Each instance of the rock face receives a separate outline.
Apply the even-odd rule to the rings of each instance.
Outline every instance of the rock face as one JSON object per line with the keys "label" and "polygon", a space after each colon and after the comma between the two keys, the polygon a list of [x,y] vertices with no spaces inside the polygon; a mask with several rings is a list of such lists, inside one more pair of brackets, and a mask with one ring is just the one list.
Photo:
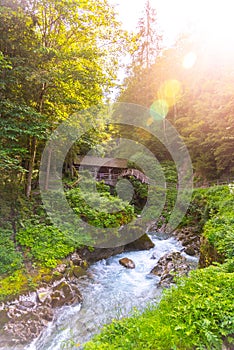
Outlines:
{"label": "rock face", "polygon": [[21,295],[17,299],[3,303],[2,304],[0,310],[0,326],[4,331],[5,341],[8,341],[7,346],[14,346],[17,344],[25,344],[39,336],[41,332],[53,318],[55,313],[56,308],[59,308],[65,305],[69,305],[82,302],[82,297],[77,285],[78,278],[85,273],[84,269],[79,266],[75,266],[75,263],[80,265],[84,264],[77,255],[72,257],[74,262],[68,260],[67,262],[59,265],[48,275],[43,276],[41,280],[41,285],[35,292],[31,292],[25,295]]}
{"label": "rock face", "polygon": [[121,259],[120,258],[119,262],[121,265],[129,269],[134,269],[135,267],[135,263],[130,259],[126,257]]}
{"label": "rock face", "polygon": [[124,246],[119,246],[121,247],[111,248],[94,248],[90,249],[86,247],[79,250],[79,254],[84,261],[84,259],[89,263],[87,264],[91,264],[95,262],[103,259],[107,259],[112,256],[115,255],[122,253],[124,249]]}
{"label": "rock face", "polygon": [[79,250],[78,253],[80,257],[81,257],[83,261],[84,259],[90,264],[103,259],[107,259],[112,256],[115,255],[119,254],[125,251],[131,251],[148,250],[154,247],[154,243],[151,240],[147,234],[143,234],[140,238],[124,246],[121,246],[113,248],[95,248],[91,249],[85,248]]}
{"label": "rock face", "polygon": [[189,255],[194,256],[195,256],[199,255],[200,249],[200,235],[196,232],[195,228],[191,227],[186,227],[175,231],[174,234],[176,237],[181,243],[184,248],[184,252]]}
{"label": "rock face", "polygon": [[153,242],[151,240],[147,234],[142,235],[140,238],[135,241],[130,243],[125,246],[124,251],[133,251],[144,250],[148,250],[154,247],[155,246]]}
{"label": "rock face", "polygon": [[156,266],[151,270],[151,274],[153,274],[160,277],[159,285],[166,286],[170,286],[170,284],[174,282],[174,277],[176,276],[181,277],[179,276],[187,275],[190,269],[190,268],[186,262],[186,259],[178,252],[171,252],[173,253],[168,253],[164,255],[164,256],[160,258]]}
{"label": "rock face", "polygon": [[42,330],[54,317],[54,309],[65,305],[69,305],[82,302],[82,297],[80,292],[75,284],[63,279],[63,280],[47,287],[43,287],[34,292],[22,296],[17,300],[11,302],[7,302],[4,306],[4,309],[0,311],[0,318],[4,313],[5,319],[4,329],[12,344],[24,344],[38,336]]}
{"label": "rock face", "polygon": [[206,267],[207,267],[213,263],[214,262],[222,263],[225,261],[225,257],[224,254],[220,254],[215,248],[208,240],[207,238],[203,237],[201,239],[201,244],[199,262],[199,266],[203,268]]}
{"label": "rock face", "polygon": [[[59,265],[49,274],[42,276],[40,286],[37,291],[22,295],[12,301],[8,301],[0,305],[0,336],[1,334],[0,345],[1,345],[2,334],[4,330],[3,338],[7,338],[8,344],[14,346],[17,344],[25,344],[39,336],[41,332],[53,318],[55,313],[56,308],[82,302],[82,296],[77,286],[79,278],[87,274],[86,269],[88,265],[99,260],[108,258],[112,256],[124,252],[125,246],[106,249],[99,248],[89,249],[85,247],[72,254]],[[154,246],[146,234],[140,238],[127,246],[126,250],[140,250],[149,249]],[[120,263],[127,268],[134,268],[136,264],[131,260],[126,258]]]}

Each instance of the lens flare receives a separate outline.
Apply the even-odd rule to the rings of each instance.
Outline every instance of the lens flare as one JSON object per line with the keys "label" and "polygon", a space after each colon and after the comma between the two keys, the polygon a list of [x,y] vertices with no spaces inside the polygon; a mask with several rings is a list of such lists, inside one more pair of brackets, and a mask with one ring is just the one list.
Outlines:
{"label": "lens flare", "polygon": [[172,79],[164,82],[159,89],[158,94],[159,99],[165,100],[168,106],[169,107],[173,106],[178,100],[180,98],[181,92],[181,84],[178,80]]}
{"label": "lens flare", "polygon": [[149,125],[153,124],[154,120],[152,116],[151,117],[147,119],[146,124],[146,126],[151,126]]}
{"label": "lens flare", "polygon": [[163,120],[166,116],[168,114],[169,108],[168,104],[166,103],[168,102],[163,99],[159,99],[154,102],[153,103],[150,108],[150,114],[154,119],[155,120]]}
{"label": "lens flare", "polygon": [[193,67],[197,59],[197,57],[195,53],[194,52],[190,52],[186,55],[185,56],[183,60],[183,67],[187,69],[189,69]]}

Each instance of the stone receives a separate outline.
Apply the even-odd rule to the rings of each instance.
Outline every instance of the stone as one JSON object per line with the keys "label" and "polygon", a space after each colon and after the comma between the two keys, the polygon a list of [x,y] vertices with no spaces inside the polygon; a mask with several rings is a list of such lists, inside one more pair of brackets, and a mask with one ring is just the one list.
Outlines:
{"label": "stone", "polygon": [[54,270],[54,272],[56,272],[60,274],[64,274],[66,271],[66,266],[67,268],[66,264],[63,263],[63,264],[58,265]]}
{"label": "stone", "polygon": [[165,254],[163,257],[162,256],[159,260],[156,266],[151,270],[151,274],[153,274],[160,277],[160,280],[159,285],[168,286],[172,283],[174,282],[174,278],[175,276],[179,277],[188,274],[189,270],[190,270],[189,266],[186,262],[186,259],[179,253],[181,252],[173,252]]}
{"label": "stone", "polygon": [[50,275],[44,275],[43,277],[42,275],[41,281],[47,284],[49,284],[51,282],[52,278],[52,276]]}
{"label": "stone", "polygon": [[196,252],[193,246],[188,246],[190,247],[186,247],[184,250],[185,253],[191,256],[195,256],[196,254]]}
{"label": "stone", "polygon": [[174,235],[181,243],[183,247],[185,247],[184,251],[189,255],[193,256],[198,255],[199,255],[200,247],[200,237],[199,232],[196,231],[196,228],[192,227],[185,227],[178,230],[174,231]]}
{"label": "stone", "polygon": [[45,303],[46,300],[50,297],[50,293],[51,293],[49,289],[44,289],[44,288],[42,289],[38,289],[37,294],[37,295],[39,302],[44,303]]}
{"label": "stone", "polygon": [[78,266],[74,266],[72,271],[74,276],[77,278],[81,277],[82,276],[86,275],[86,272],[82,267]]}
{"label": "stone", "polygon": [[76,252],[72,254],[70,258],[71,261],[73,265],[80,266],[81,266],[82,262],[82,260],[80,256],[79,257],[78,252],[77,254]]}
{"label": "stone", "polygon": [[21,306],[27,309],[30,308],[28,309],[33,308],[36,306],[35,303],[29,300],[25,300],[24,302],[23,300],[19,306]]}
{"label": "stone", "polygon": [[125,246],[124,251],[133,251],[144,250],[148,250],[154,247],[155,246],[153,242],[151,241],[150,237],[146,234],[144,234],[138,239],[130,243]]}
{"label": "stone", "polygon": [[63,273],[57,272],[59,271],[54,271],[51,279],[51,282],[55,282],[60,280],[64,277]]}
{"label": "stone", "polygon": [[130,259],[125,257],[125,258],[120,259],[119,262],[121,265],[125,267],[130,269],[134,269],[135,267],[135,263]]}
{"label": "stone", "polygon": [[51,322],[53,320],[53,316],[54,314],[52,310],[48,307],[44,307],[41,313],[38,314],[40,315],[42,319],[46,320],[47,322]]}
{"label": "stone", "polygon": [[79,254],[82,258],[82,259],[87,261],[86,265],[90,264],[103,259],[107,259],[112,256],[119,254],[123,252],[124,248],[123,246],[118,246],[120,247],[108,248],[96,248],[90,249],[86,247],[80,250],[79,253]]}
{"label": "stone", "polygon": [[57,286],[53,287],[53,291],[51,294],[51,304],[52,308],[55,308],[60,307],[66,305],[70,305],[76,302],[81,302],[82,300],[81,294],[80,294],[79,290],[74,285],[73,289],[72,286],[65,281],[60,282]]}

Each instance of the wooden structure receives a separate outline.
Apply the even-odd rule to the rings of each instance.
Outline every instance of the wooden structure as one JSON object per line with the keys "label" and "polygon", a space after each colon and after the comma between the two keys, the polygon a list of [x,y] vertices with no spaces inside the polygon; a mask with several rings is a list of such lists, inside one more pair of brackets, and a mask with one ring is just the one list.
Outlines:
{"label": "wooden structure", "polygon": [[119,178],[133,176],[138,179],[143,183],[149,183],[149,179],[140,171],[136,169],[128,169],[128,160],[121,158],[104,158],[91,156],[87,156],[81,157],[82,156],[77,156],[74,162],[75,168],[81,172],[85,170],[89,171],[97,181],[104,181],[106,185],[115,186]]}

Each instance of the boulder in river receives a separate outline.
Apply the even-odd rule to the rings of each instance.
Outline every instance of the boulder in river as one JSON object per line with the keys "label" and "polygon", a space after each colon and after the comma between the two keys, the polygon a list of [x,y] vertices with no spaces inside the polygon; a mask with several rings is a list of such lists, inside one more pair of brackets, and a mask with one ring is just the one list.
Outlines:
{"label": "boulder in river", "polygon": [[60,307],[66,305],[70,305],[74,303],[80,302],[82,301],[82,297],[78,289],[75,285],[72,285],[65,281],[61,281],[57,286],[53,287],[53,291],[51,294],[51,304],[52,308]]}
{"label": "boulder in river", "polygon": [[[142,236],[135,240],[127,244],[122,246],[118,246],[111,248],[93,248],[91,249],[87,247],[81,248],[78,252],[79,257],[84,261],[84,260],[88,262],[88,264],[91,264],[95,262],[103,259],[107,259],[112,256],[119,254],[120,254],[125,251],[133,251],[148,250],[154,247],[155,245],[147,234],[143,234]],[[82,264],[79,266],[83,267]]]}
{"label": "boulder in river", "polygon": [[145,234],[141,236],[141,237],[134,241],[126,245],[124,249],[126,251],[133,251],[148,250],[154,247],[155,245],[147,234]]}
{"label": "boulder in river", "polygon": [[130,259],[126,257],[122,258],[119,260],[119,262],[120,264],[125,267],[129,269],[134,269],[135,267],[135,263]]}
{"label": "boulder in river", "polygon": [[174,231],[174,235],[181,243],[184,248],[184,252],[189,255],[194,256],[195,256],[199,255],[200,249],[200,235],[196,228],[192,227],[185,227],[178,230]]}
{"label": "boulder in river", "polygon": [[151,271],[151,273],[155,275],[160,277],[160,280],[159,285],[168,286],[172,283],[174,282],[174,276],[179,277],[185,275],[187,275],[190,269],[190,268],[186,260],[181,254],[180,252],[173,252],[165,254],[163,257],[162,256],[159,260],[157,264]]}

